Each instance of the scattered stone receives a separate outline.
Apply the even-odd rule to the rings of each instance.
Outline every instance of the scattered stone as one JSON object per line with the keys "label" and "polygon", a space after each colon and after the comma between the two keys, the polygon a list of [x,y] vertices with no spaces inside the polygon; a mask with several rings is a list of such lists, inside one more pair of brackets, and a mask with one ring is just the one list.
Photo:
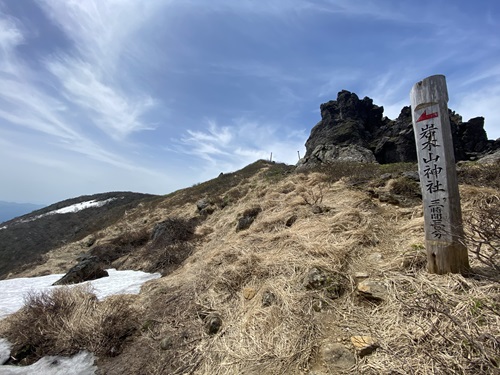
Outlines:
{"label": "scattered stone", "polygon": [[96,241],[96,237],[94,235],[90,235],[86,237],[84,241],[84,246],[89,247],[91,247]]}
{"label": "scattered stone", "polygon": [[311,209],[312,209],[312,213],[315,214],[319,214],[323,213],[323,208],[321,206],[317,205],[313,205]]}
{"label": "scattered stone", "polygon": [[243,289],[243,295],[246,300],[250,300],[253,299],[256,294],[256,290],[252,288],[248,287],[247,287]]}
{"label": "scattered stone", "polygon": [[327,279],[327,277],[323,271],[321,269],[314,267],[309,271],[304,280],[303,284],[306,288],[307,289],[319,289],[323,287]]}
{"label": "scattered stone", "polygon": [[210,201],[204,197],[196,202],[196,204],[198,211],[201,211],[210,206]]}
{"label": "scattered stone", "polygon": [[382,254],[378,252],[375,252],[368,256],[368,260],[372,262],[380,262],[383,258]]}
{"label": "scattered stone", "polygon": [[327,274],[322,270],[318,268],[314,267],[309,271],[304,280],[303,283],[306,289],[322,289],[325,293],[328,298],[335,299],[340,297],[343,291],[342,285],[339,279],[333,275]]}
{"label": "scattered stone", "polygon": [[365,272],[355,272],[353,276],[354,276],[355,279],[365,279],[369,277],[369,274]]}
{"label": "scattered stone", "polygon": [[107,271],[103,269],[101,261],[95,256],[92,256],[87,258],[80,262],[69,270],[63,277],[51,285],[64,285],[80,283],[86,281],[93,280],[109,276]]}
{"label": "scattered stone", "polygon": [[160,343],[160,348],[163,350],[168,350],[172,348],[174,344],[174,340],[172,336],[168,336],[164,338],[163,338]]}
{"label": "scattered stone", "polygon": [[319,358],[322,363],[326,366],[331,373],[335,373],[338,371],[344,371],[348,370],[355,365],[356,361],[354,354],[343,345],[338,343],[330,342],[323,342],[319,349]]}
{"label": "scattered stone", "polygon": [[236,230],[237,232],[239,231],[248,229],[254,221],[255,219],[262,210],[260,207],[255,207],[245,210],[242,215],[238,220],[238,222]]}
{"label": "scattered stone", "polygon": [[382,174],[379,178],[383,181],[386,181],[392,178],[393,177],[391,173],[386,173]]}
{"label": "scattered stone", "polygon": [[198,200],[196,204],[198,213],[203,216],[211,215],[215,210],[215,208],[213,204],[213,202],[206,198],[201,198],[203,199]]}
{"label": "scattered stone", "polygon": [[394,205],[399,205],[400,203],[400,201],[395,197],[391,194],[383,192],[379,194],[378,198],[380,202],[383,202],[388,203]]}
{"label": "scattered stone", "polygon": [[357,289],[358,295],[367,299],[378,302],[383,301],[386,297],[387,291],[384,285],[381,281],[367,279],[362,281],[358,284]]}
{"label": "scattered stone", "polygon": [[217,313],[210,313],[204,318],[206,331],[209,335],[213,335],[217,333],[220,329],[222,325],[222,320],[219,314]]}
{"label": "scattered stone", "polygon": [[265,291],[262,295],[262,306],[264,307],[268,307],[275,303],[276,303],[276,298],[275,294],[270,291]]}
{"label": "scattered stone", "polygon": [[285,221],[285,225],[288,227],[291,227],[296,221],[297,220],[297,216],[295,215],[293,215],[289,218],[288,218],[286,222]]}
{"label": "scattered stone", "polygon": [[414,181],[419,182],[420,180],[419,174],[418,171],[407,171],[402,173],[402,176]]}
{"label": "scattered stone", "polygon": [[374,352],[379,346],[378,341],[371,336],[352,336],[351,341],[356,351],[361,358]]}

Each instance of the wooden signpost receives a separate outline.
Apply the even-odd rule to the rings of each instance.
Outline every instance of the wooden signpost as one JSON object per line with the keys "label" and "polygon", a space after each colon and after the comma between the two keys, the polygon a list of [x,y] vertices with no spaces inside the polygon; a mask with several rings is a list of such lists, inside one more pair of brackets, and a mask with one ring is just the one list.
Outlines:
{"label": "wooden signpost", "polygon": [[426,78],[414,85],[410,93],[413,125],[416,141],[419,173],[421,185],[424,209],[425,231],[425,238],[428,264],[427,268],[430,273],[442,274],[447,273],[466,273],[469,268],[467,249],[462,243],[463,235],[460,200],[455,165],[454,150],[447,106],[448,96],[445,75],[435,75]]}

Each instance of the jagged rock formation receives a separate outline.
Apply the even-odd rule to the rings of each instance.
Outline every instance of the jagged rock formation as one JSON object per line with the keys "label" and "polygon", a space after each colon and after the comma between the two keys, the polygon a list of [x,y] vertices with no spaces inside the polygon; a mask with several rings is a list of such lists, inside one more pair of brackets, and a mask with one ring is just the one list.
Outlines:
{"label": "jagged rock formation", "polygon": [[[311,130],[310,136],[306,143],[306,155],[299,161],[298,166],[305,167],[336,161],[378,162],[380,163],[417,162],[416,148],[411,116],[411,108],[407,106],[402,109],[400,114],[396,120],[391,120],[383,116],[383,107],[373,104],[373,100],[367,97],[360,100],[356,94],[344,90],[338,93],[337,99],[321,104],[320,108],[322,120]],[[450,110],[450,120],[455,146],[455,156],[457,161],[468,160],[500,148],[500,140],[494,141],[488,140],[484,127],[484,117],[473,118],[467,122],[462,122],[462,117]]]}

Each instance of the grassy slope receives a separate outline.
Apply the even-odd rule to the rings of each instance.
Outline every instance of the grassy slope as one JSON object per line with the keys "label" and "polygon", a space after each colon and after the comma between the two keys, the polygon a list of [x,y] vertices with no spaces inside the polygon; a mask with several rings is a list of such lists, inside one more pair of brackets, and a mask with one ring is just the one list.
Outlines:
{"label": "grassy slope", "polygon": [[[172,194],[158,201],[141,204],[116,225],[98,232],[96,246],[146,230],[150,233],[154,224],[171,217],[188,219],[198,216],[195,201],[204,197],[213,202],[215,211],[198,222],[188,258],[168,271],[164,277],[147,284],[140,295],[129,299],[139,313],[135,333],[124,342],[120,355],[100,358],[99,365],[105,374],[325,374],[332,373],[388,374],[479,373],[492,374],[498,371],[498,339],[500,332],[498,272],[471,257],[471,262],[478,276],[469,279],[458,275],[435,276],[426,273],[423,249],[423,224],[422,209],[411,182],[400,178],[383,180],[378,177],[382,172],[393,172],[406,166],[356,168],[346,165],[319,172],[290,174],[285,166],[260,161],[245,169]],[[354,354],[350,338],[354,335],[368,335],[377,339],[380,348],[365,358],[356,357],[352,367],[335,368],[324,349],[333,341]],[[492,177],[488,187],[461,185],[464,217],[470,217],[482,205],[498,204],[498,182]],[[163,254],[149,244],[139,246],[113,263],[117,267],[153,270],[158,261],[150,255],[166,257],[178,244],[166,245]],[[79,241],[51,252],[48,263],[30,271],[32,275],[68,266],[68,258],[87,248]],[[367,300],[356,293],[358,272],[365,273],[385,289],[383,301]],[[263,209],[248,230],[236,231],[237,221],[245,211],[256,207]],[[327,280],[317,290],[305,287],[304,280],[312,268],[321,269]],[[215,336],[206,333],[207,316],[221,316],[223,326]],[[473,184],[480,179],[467,180],[468,171],[462,173],[462,180]],[[261,302],[270,296],[272,302],[269,307]]]}

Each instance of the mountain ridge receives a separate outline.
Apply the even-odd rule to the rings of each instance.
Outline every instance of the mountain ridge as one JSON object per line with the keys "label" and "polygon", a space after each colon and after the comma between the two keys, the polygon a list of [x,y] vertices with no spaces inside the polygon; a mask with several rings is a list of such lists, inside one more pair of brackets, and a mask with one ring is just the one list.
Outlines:
{"label": "mountain ridge", "polygon": [[21,203],[5,201],[0,201],[0,228],[3,223],[12,219],[29,213],[36,210],[40,209],[44,207],[44,205],[29,203]]}

